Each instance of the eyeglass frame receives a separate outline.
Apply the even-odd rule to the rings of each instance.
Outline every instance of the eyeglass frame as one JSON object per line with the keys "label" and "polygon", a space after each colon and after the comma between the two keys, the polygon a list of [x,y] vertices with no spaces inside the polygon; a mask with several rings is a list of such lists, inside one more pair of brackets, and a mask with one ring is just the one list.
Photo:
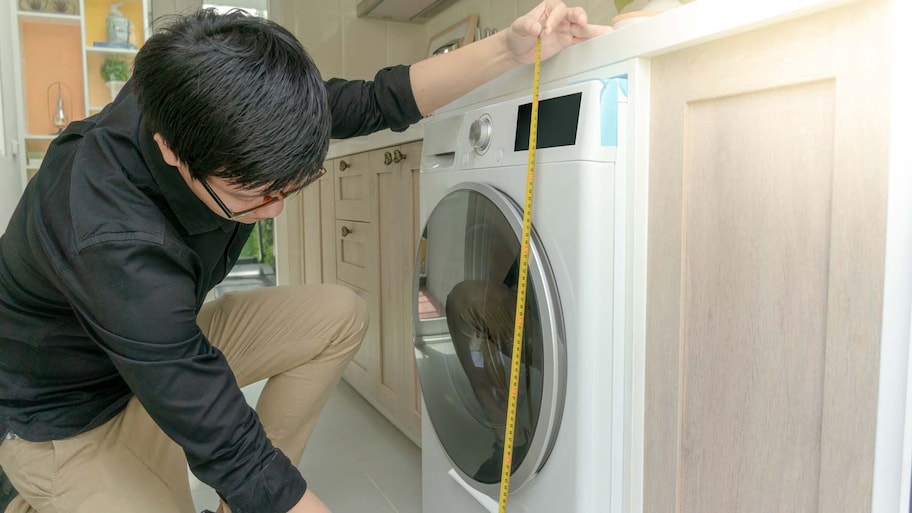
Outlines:
{"label": "eyeglass frame", "polygon": [[257,206],[236,212],[230,209],[215,192],[204,178],[200,180],[203,187],[224,213],[228,220],[235,221],[244,217],[259,209],[286,199],[296,194],[320,178],[326,173],[326,169],[321,169],[319,173],[313,178],[299,187],[289,192],[280,192],[275,195],[263,195],[267,198],[264,202]]}

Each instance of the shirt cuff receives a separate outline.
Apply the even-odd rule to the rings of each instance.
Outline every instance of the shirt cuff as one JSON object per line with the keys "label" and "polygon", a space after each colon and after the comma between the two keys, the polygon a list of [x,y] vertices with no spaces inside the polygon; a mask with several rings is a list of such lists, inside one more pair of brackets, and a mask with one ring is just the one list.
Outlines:
{"label": "shirt cuff", "polygon": [[233,513],[286,513],[301,500],[308,486],[298,470],[281,451],[276,450],[274,459],[255,476],[251,476],[244,489],[228,493],[224,497]]}

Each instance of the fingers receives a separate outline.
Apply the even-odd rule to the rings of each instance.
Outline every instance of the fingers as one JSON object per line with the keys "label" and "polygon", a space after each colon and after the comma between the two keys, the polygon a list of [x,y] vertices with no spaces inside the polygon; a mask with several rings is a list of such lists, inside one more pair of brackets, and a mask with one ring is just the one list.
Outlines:
{"label": "fingers", "polygon": [[552,33],[558,28],[560,24],[568,19],[568,7],[561,1],[546,1],[540,5],[545,7],[543,14],[543,23],[544,27],[541,35],[546,36]]}
{"label": "fingers", "polygon": [[560,0],[544,0],[529,12],[515,21],[512,29],[522,32],[525,35],[536,37],[540,35],[544,37],[555,31],[562,22],[568,19],[568,12],[574,11],[570,19],[574,20],[579,19],[581,10],[583,20],[585,20],[585,12],[580,8],[568,8],[564,2]]}
{"label": "fingers", "polygon": [[544,0],[529,12],[515,21],[511,27],[514,33],[520,36],[543,37],[554,33],[571,35],[573,43],[593,38],[610,31],[612,27],[596,25],[589,25],[586,11],[581,7],[568,7],[562,0]]}
{"label": "fingers", "polygon": [[513,29],[522,35],[525,35],[537,37],[542,30],[542,26],[538,19],[532,16],[532,12],[518,19],[514,24]]}
{"label": "fingers", "polygon": [[588,22],[587,14],[585,10],[581,7],[571,7],[573,8],[568,8],[565,16],[566,20],[575,25],[580,25],[585,26]]}
{"label": "fingers", "polygon": [[[563,1],[557,0],[545,0],[528,14],[535,17],[543,27],[542,36],[546,36],[554,32],[572,32],[580,26],[585,27],[588,23],[587,12],[581,7],[567,7]],[[529,35],[539,35],[539,31],[536,30]]]}

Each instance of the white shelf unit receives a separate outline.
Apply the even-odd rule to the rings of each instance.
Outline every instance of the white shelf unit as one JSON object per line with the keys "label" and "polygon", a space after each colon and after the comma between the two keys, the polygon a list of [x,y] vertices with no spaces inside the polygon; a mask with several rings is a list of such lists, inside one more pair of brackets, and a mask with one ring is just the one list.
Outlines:
{"label": "white shelf unit", "polygon": [[106,40],[106,20],[112,3],[122,3],[120,9],[132,22],[133,43],[138,47],[151,35],[150,0],[71,0],[65,13],[51,12],[53,4],[47,1],[41,11],[22,9],[29,4],[16,0],[1,8],[9,8],[12,15],[13,66],[15,75],[15,92],[19,109],[19,165],[23,187],[39,168],[47,148],[57,136],[51,117],[56,106],[56,94],[53,88],[59,81],[68,123],[99,113],[110,100],[110,93],[100,74],[100,65],[109,57],[121,58],[131,63],[139,49],[96,47],[92,43]]}

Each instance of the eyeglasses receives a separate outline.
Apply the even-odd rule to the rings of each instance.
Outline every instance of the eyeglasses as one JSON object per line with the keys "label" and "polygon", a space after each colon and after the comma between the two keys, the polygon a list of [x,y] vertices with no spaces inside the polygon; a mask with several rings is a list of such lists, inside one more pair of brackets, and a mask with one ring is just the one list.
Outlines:
{"label": "eyeglasses", "polygon": [[283,200],[290,198],[314,182],[325,174],[325,169],[321,169],[319,173],[313,178],[304,184],[290,191],[267,195],[264,195],[264,201],[257,206],[236,212],[231,210],[227,206],[215,192],[208,183],[205,178],[200,181],[202,185],[207,192],[222,210],[229,220],[237,220],[250,214],[259,209]]}

